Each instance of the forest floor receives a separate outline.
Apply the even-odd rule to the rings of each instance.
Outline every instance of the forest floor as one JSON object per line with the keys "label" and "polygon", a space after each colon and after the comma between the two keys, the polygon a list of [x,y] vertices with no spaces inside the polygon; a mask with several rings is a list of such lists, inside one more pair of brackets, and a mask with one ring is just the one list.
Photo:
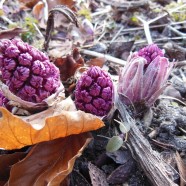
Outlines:
{"label": "forest floor", "polygon": [[[125,64],[130,53],[138,50],[153,42],[165,51],[165,55],[171,63],[175,63],[168,80],[168,85],[162,94],[151,108],[139,117],[135,119],[135,123],[143,137],[147,140],[153,150],[157,152],[165,163],[170,166],[173,172],[171,178],[175,183],[181,186],[186,185],[186,1],[182,0],[175,1],[171,0],[154,0],[152,1],[140,0],[127,1],[123,0],[78,0],[74,3],[73,1],[58,0],[50,1],[41,1],[41,5],[35,5],[40,1],[12,0],[6,0],[3,4],[3,12],[0,18],[0,39],[7,38],[18,37],[40,49],[44,43],[46,31],[51,29],[51,25],[46,26],[46,22],[48,15],[45,10],[49,11],[57,5],[67,5],[76,12],[77,19],[80,24],[79,28],[62,16],[57,14],[54,23],[55,27],[50,38],[49,48],[48,53],[52,60],[61,57],[71,54],[73,48],[78,50],[85,63],[84,66],[97,65],[110,73],[116,86],[120,70]],[[85,149],[81,157],[76,160],[72,173],[69,176],[69,185],[74,186],[91,186],[89,185],[99,186],[115,185],[122,186],[148,186],[152,185],[152,181],[133,151],[130,143],[127,138],[120,149],[110,153],[106,149],[109,140],[114,136],[119,135],[118,128],[118,124],[114,119],[118,118],[118,112],[116,111],[111,119],[105,121],[105,127],[91,132],[94,138]],[[74,83],[70,82],[70,74],[73,75],[72,69],[68,69],[62,80],[66,87],[66,95],[73,95]],[[49,4],[46,9],[46,2]]]}

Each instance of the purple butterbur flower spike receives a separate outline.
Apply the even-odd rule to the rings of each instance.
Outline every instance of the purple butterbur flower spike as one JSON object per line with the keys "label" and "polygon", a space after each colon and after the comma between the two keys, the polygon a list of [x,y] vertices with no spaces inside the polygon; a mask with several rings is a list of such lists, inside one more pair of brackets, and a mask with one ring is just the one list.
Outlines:
{"label": "purple butterbur flower spike", "polygon": [[127,64],[123,69],[119,77],[118,88],[118,93],[120,98],[123,103],[129,107],[134,109],[133,113],[138,114],[143,111],[147,108],[151,107],[156,100],[163,91],[166,86],[167,80],[174,63],[170,63],[168,59],[164,57],[163,51],[154,44],[152,44],[134,53],[128,57]]}
{"label": "purple butterbur flower spike", "polygon": [[8,100],[3,94],[4,93],[0,91],[0,106],[6,107],[4,106],[7,104]]}
{"label": "purple butterbur flower spike", "polygon": [[4,95],[2,91],[0,91],[0,107],[4,107],[10,111],[12,111],[12,107],[13,108],[10,104],[9,106],[9,101]]}
{"label": "purple butterbur flower spike", "polygon": [[59,70],[54,64],[50,62],[48,57],[42,52],[33,47],[19,39],[7,40],[9,39],[2,39],[0,42],[0,68],[2,75],[2,82],[9,87],[9,90],[15,95],[21,98],[22,100],[34,103],[40,103],[44,100],[49,96],[57,92],[58,88],[62,85],[60,79],[60,75]]}
{"label": "purple butterbur flower spike", "polygon": [[151,44],[143,48],[138,51],[138,56],[140,56],[146,59],[148,64],[152,62],[157,56],[163,57],[164,55],[163,49],[162,51],[156,44]]}
{"label": "purple butterbur flower spike", "polygon": [[114,87],[110,76],[104,71],[99,67],[95,66],[93,66],[83,73],[77,83],[75,93],[75,103],[77,108],[83,111],[99,116],[105,116],[108,114],[112,107],[114,96],[113,91],[114,93]]}

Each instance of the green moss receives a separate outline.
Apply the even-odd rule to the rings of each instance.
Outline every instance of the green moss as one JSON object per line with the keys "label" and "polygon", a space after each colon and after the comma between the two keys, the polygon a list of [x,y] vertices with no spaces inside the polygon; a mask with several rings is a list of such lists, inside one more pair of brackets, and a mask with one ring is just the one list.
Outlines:
{"label": "green moss", "polygon": [[141,38],[141,36],[137,35],[135,35],[135,40],[140,40]]}
{"label": "green moss", "polygon": [[15,27],[20,27],[20,25],[19,24],[14,22],[13,24],[9,24],[8,27],[10,29],[17,28]]}
{"label": "green moss", "polygon": [[139,21],[137,17],[136,16],[132,16],[130,19],[130,21],[135,22],[133,23],[138,23]]}
{"label": "green moss", "polygon": [[[172,20],[176,22],[185,21],[186,19],[186,7],[184,7],[172,13],[171,16]],[[165,7],[165,11],[166,9],[169,13],[169,11],[179,7],[183,5],[183,3],[179,3],[173,2],[171,3]]]}
{"label": "green moss", "polygon": [[35,26],[34,28],[33,23],[38,24],[38,22],[35,18],[31,17],[25,17],[25,24],[23,26],[27,27],[31,32],[35,32]]}
{"label": "green moss", "polygon": [[80,16],[83,16],[84,17],[90,21],[91,21],[91,13],[89,9],[84,8],[80,10],[76,13]]}
{"label": "green moss", "polygon": [[26,16],[25,21],[22,25],[22,27],[28,29],[28,32],[23,33],[22,35],[21,33],[21,37],[24,42],[29,42],[30,44],[33,40],[34,35],[36,34],[36,30],[33,24],[33,23],[37,24],[38,22],[35,18],[31,17],[27,17]]}
{"label": "green moss", "polygon": [[4,13],[3,9],[0,9],[0,16],[3,16],[4,14]]}
{"label": "green moss", "polygon": [[109,30],[114,30],[116,28],[116,24],[115,21],[111,21],[106,24],[106,28]]}
{"label": "green moss", "polygon": [[130,25],[139,26],[140,25],[140,21],[139,20],[137,17],[138,16],[133,15],[130,19],[129,21]]}

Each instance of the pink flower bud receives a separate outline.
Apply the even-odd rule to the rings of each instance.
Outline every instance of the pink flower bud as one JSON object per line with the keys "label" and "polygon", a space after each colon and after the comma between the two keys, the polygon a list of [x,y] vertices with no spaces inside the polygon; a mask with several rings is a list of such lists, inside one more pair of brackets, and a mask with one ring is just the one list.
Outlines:
{"label": "pink flower bud", "polygon": [[156,45],[151,45],[142,49],[138,52],[133,54],[128,58],[126,66],[123,69],[119,77],[118,88],[118,93],[121,99],[125,105],[130,106],[134,106],[137,113],[141,111],[139,109],[150,107],[156,100],[165,88],[167,80],[173,65],[169,63],[168,59],[162,56],[164,54],[160,50]]}
{"label": "pink flower bud", "polygon": [[92,24],[89,20],[85,18],[82,22],[82,27],[87,35],[94,35],[94,29]]}
{"label": "pink flower bud", "polygon": [[163,51],[155,44],[151,44],[139,50],[137,54],[139,55],[137,56],[140,56],[146,59],[148,64],[152,61],[158,56],[159,56],[163,57],[164,55]]}

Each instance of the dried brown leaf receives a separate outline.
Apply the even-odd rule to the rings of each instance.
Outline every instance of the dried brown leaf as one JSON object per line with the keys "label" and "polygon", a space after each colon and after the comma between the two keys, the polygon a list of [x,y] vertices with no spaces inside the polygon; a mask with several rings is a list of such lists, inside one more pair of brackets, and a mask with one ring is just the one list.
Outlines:
{"label": "dried brown leaf", "polygon": [[182,100],[183,99],[180,93],[181,92],[177,90],[173,85],[170,85],[166,87],[163,93],[164,95],[179,99],[180,100]]}
{"label": "dried brown leaf", "polygon": [[[72,9],[74,9],[75,1],[71,0],[47,0],[48,5],[49,9],[50,10],[56,6],[59,5],[65,5]],[[42,2],[39,0],[19,0],[19,2],[23,4],[29,8],[33,8],[38,2]]]}
{"label": "dried brown leaf", "polygon": [[0,186],[5,186],[6,182],[4,181],[0,181]]}
{"label": "dried brown leaf", "polygon": [[[46,2],[42,1],[34,1],[32,4],[31,2],[24,4],[26,6],[30,8],[33,8],[32,14],[33,14],[35,18],[39,21],[39,26],[42,28],[46,28],[46,23],[48,16],[48,12],[57,6],[64,5],[62,6],[66,6],[74,11],[75,11],[75,2],[72,0],[47,0]],[[61,16],[57,18],[59,19],[55,19],[55,25],[61,25]],[[59,20],[60,18],[60,22]]]}
{"label": "dried brown leaf", "polygon": [[128,161],[132,160],[132,157],[130,151],[121,149],[119,150],[118,150],[114,152],[110,153],[111,152],[107,152],[106,155],[112,159],[112,161],[113,159],[115,163],[120,164],[124,164]]}
{"label": "dried brown leaf", "polygon": [[102,57],[100,57],[92,59],[86,63],[90,66],[98,66],[102,68],[106,61],[106,58]]}
{"label": "dried brown leaf", "polygon": [[23,4],[27,7],[29,8],[33,8],[35,5],[36,4],[40,1],[38,0],[19,0],[19,2]]}
{"label": "dried brown leaf", "polygon": [[107,180],[109,184],[115,184],[113,185],[125,183],[126,181],[129,177],[134,169],[135,163],[131,158],[130,160],[126,162],[122,165],[121,165],[114,170],[108,177]]}
{"label": "dried brown leaf", "polygon": [[12,166],[11,173],[10,171],[9,185],[16,186],[16,185],[33,186],[39,186],[43,185],[50,186],[59,186],[68,174],[72,171],[74,163],[77,157],[79,157],[82,153],[83,149],[87,146],[91,139],[90,133],[82,133],[84,134],[74,135],[65,138],[61,138],[54,140],[40,143],[34,146],[27,156],[21,161]]}
{"label": "dried brown leaf", "polygon": [[117,58],[118,58],[122,59],[127,60],[128,56],[129,56],[130,52],[131,51],[134,44],[134,40],[130,41],[124,42],[115,42],[111,43],[108,49],[108,50],[111,54],[113,56]]}
{"label": "dried brown leaf", "polygon": [[62,58],[62,56],[66,56],[72,52],[73,44],[73,42],[67,39],[66,39],[62,41],[58,40],[54,40],[50,41],[50,44],[48,54],[51,57],[49,58],[53,58],[55,62],[55,59],[60,58]]}
{"label": "dried brown leaf", "polygon": [[186,163],[184,163],[180,156],[178,152],[176,152],[176,159],[177,165],[180,175],[180,186],[185,186],[186,184]]}
{"label": "dried brown leaf", "polygon": [[105,125],[98,117],[91,114],[86,113],[82,111],[76,111],[74,103],[71,99],[66,99],[59,103],[42,112],[25,117],[19,117],[12,114],[1,106],[0,111],[2,112],[2,116],[0,119],[0,147],[8,150],[21,148],[25,146],[35,144],[43,141],[47,141],[59,138],[68,136],[73,134],[77,134],[97,129]]}
{"label": "dried brown leaf", "polygon": [[55,93],[51,95],[47,98],[45,99],[40,103],[36,103],[30,102],[23,100],[19,97],[12,93],[9,89],[9,87],[0,81],[0,90],[4,93],[2,94],[7,96],[5,97],[9,100],[11,100],[11,105],[16,106],[32,113],[37,113],[35,112],[41,111],[48,108],[50,106],[54,105],[59,102],[65,98],[64,89],[64,87],[62,83]]}
{"label": "dried brown leaf", "polygon": [[173,42],[170,42],[166,43],[163,47],[165,50],[166,54],[171,61],[174,60],[181,61],[185,60],[186,56],[186,50],[185,48],[180,46],[177,44]]}
{"label": "dried brown leaf", "polygon": [[91,178],[91,182],[93,186],[99,186],[97,185],[102,186],[108,186],[108,184],[105,173],[100,169],[91,163],[89,162],[88,166],[89,170],[90,178]]}
{"label": "dried brown leaf", "polygon": [[6,38],[7,39],[11,39],[15,37],[16,36],[17,36],[22,33],[27,32],[27,30],[22,28],[17,27],[15,28],[5,30],[1,30],[0,33],[0,39],[5,39]]}
{"label": "dried brown leaf", "polygon": [[11,166],[16,163],[23,159],[26,155],[26,153],[24,152],[16,152],[12,154],[6,154],[0,155],[0,181],[5,182],[8,180],[10,172]]}
{"label": "dried brown leaf", "polygon": [[[46,52],[48,49],[49,44],[54,27],[56,25],[55,23],[59,21],[62,17],[65,18],[68,24],[68,28],[71,22],[73,24],[77,27],[78,27],[78,22],[76,14],[69,8],[68,7],[63,5],[59,5],[50,10],[48,16],[46,31],[45,40],[43,47],[43,48]],[[62,24],[64,28],[65,23],[64,25],[64,19],[62,19]],[[58,15],[58,18],[56,18],[56,15]],[[60,14],[60,18],[59,16]]]}
{"label": "dried brown leaf", "polygon": [[49,9],[50,10],[56,6],[59,5],[65,5],[69,7],[70,9],[75,10],[74,5],[75,7],[75,1],[73,0],[56,0],[50,1],[52,0],[47,0],[48,5]]}
{"label": "dried brown leaf", "polygon": [[35,18],[38,20],[42,19],[43,15],[42,17],[43,13],[44,3],[40,1],[33,7],[33,8],[32,12]]}
{"label": "dried brown leaf", "polygon": [[84,65],[84,61],[80,54],[79,53],[78,49],[74,49],[71,55],[67,55],[66,57],[62,58],[57,58],[54,63],[60,70],[61,78],[62,81],[66,81],[69,78],[74,75],[74,74],[78,68],[83,66]]}

